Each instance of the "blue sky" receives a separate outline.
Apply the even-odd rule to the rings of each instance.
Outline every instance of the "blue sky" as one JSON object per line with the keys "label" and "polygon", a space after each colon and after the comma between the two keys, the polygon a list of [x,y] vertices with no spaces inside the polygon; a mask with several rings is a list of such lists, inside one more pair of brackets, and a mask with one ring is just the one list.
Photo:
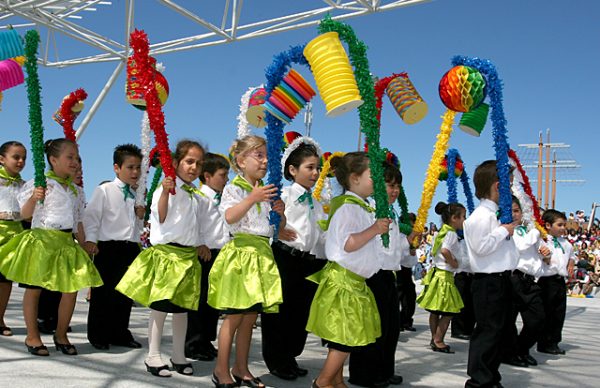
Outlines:
{"label": "blue sky", "polygon": [[[504,109],[508,121],[509,141],[514,149],[519,143],[536,143],[538,131],[552,128],[552,141],[572,144],[571,152],[583,167],[580,176],[588,182],[581,186],[557,185],[557,208],[567,211],[589,210],[593,201],[599,202],[597,123],[600,57],[598,49],[600,2],[589,0],[558,1],[526,0],[485,1],[471,0],[441,0],[347,20],[366,44],[372,74],[386,76],[394,72],[407,71],[415,86],[430,107],[428,117],[414,125],[406,125],[397,115],[388,100],[384,100],[382,123],[382,145],[394,151],[400,158],[410,209],[418,208],[424,176],[445,108],[439,100],[437,89],[440,78],[449,69],[452,56],[460,54],[493,60],[504,83]],[[196,50],[159,56],[157,60],[164,63],[171,93],[164,109],[168,132],[173,143],[182,138],[200,139],[211,151],[225,153],[235,136],[240,97],[248,87],[265,82],[264,70],[271,62],[272,56],[292,45],[306,43],[318,34],[315,26],[275,35]],[[139,143],[141,113],[124,101],[125,73],[122,74],[80,140],[88,196],[96,184],[112,177],[112,150],[115,145],[127,142]],[[81,86],[90,94],[86,105],[87,111],[117,63],[85,65],[61,69],[40,68],[44,122],[47,138],[61,136],[61,128],[50,118],[64,95]],[[328,151],[349,151],[357,148],[358,115],[356,111],[334,119],[326,117],[323,101],[317,96],[314,100],[313,137]],[[136,27],[144,30],[156,41],[179,37],[194,31],[194,24],[148,0],[136,2]],[[27,103],[24,85],[5,91],[0,118],[0,141],[18,139],[28,144]],[[471,137],[458,129],[453,133],[450,146],[459,149],[470,175],[479,162],[494,157],[490,122],[480,138]],[[85,15],[86,23],[116,39],[123,40],[124,23],[114,21],[123,19],[125,2],[118,0],[110,7]],[[274,13],[293,2],[257,1],[243,3],[248,21]],[[65,57],[88,54],[89,49],[77,42],[58,38],[58,53]],[[199,12],[197,2],[187,2],[187,6],[210,19],[222,11],[220,2],[204,2]],[[299,116],[286,130],[305,131]],[[441,183],[434,201],[446,199],[446,186]],[[305,67],[298,69],[314,87],[314,79]],[[22,175],[30,179],[32,171],[30,162]]]}

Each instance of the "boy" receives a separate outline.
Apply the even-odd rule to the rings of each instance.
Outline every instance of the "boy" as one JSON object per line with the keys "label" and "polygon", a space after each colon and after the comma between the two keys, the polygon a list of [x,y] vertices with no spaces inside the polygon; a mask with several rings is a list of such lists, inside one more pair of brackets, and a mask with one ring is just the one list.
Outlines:
{"label": "boy", "polygon": [[117,177],[112,181],[101,185],[96,188],[85,210],[83,220],[86,239],[84,248],[91,255],[95,255],[94,262],[104,282],[103,286],[92,289],[88,317],[88,340],[97,350],[108,350],[111,345],[133,348],[141,348],[141,344],[135,340],[128,328],[132,304],[131,300],[114,289],[130,265],[140,252],[140,236],[143,225],[144,206],[135,206],[135,195],[131,188],[137,185],[140,174],[142,155],[141,150],[133,144],[124,144],[116,147],[113,154],[114,170]]}
{"label": "boy", "polygon": [[550,208],[543,213],[542,219],[548,232],[548,247],[551,251],[550,263],[544,269],[544,273],[538,282],[541,292],[546,317],[537,347],[538,352],[559,355],[565,354],[564,350],[558,347],[558,343],[561,342],[566,310],[566,278],[572,277],[575,258],[572,245],[563,237],[566,233],[566,214]]}
{"label": "boy", "polygon": [[228,181],[229,163],[223,156],[212,153],[207,153],[204,158],[200,179],[202,183],[200,189],[210,201],[207,220],[204,220],[206,233],[206,241],[211,254],[208,260],[201,259],[202,272],[201,279],[201,293],[198,311],[188,311],[188,321],[185,350],[186,357],[204,361],[211,361],[216,357],[217,351],[210,341],[216,340],[216,334],[219,312],[207,304],[208,277],[214,261],[223,245],[230,240],[222,215],[218,211],[222,191]]}
{"label": "boy", "polygon": [[477,197],[482,202],[464,223],[464,235],[471,269],[474,273],[471,288],[476,325],[470,341],[467,373],[471,378],[465,382],[465,387],[501,387],[499,368],[501,357],[502,342],[509,327],[511,310],[511,292],[510,273],[517,266],[518,254],[512,236],[515,227],[515,223],[501,225],[497,217],[499,198],[499,183],[495,160],[488,160],[479,165],[475,171],[473,179]]}

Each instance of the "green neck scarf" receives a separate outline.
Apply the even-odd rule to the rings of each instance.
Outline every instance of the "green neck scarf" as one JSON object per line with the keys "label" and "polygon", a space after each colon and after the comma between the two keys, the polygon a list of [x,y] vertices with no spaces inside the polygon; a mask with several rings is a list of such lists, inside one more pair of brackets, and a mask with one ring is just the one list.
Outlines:
{"label": "green neck scarf", "polygon": [[557,237],[553,237],[553,241],[555,249],[560,247],[560,248],[563,254],[565,253],[564,249],[560,243]]}
{"label": "green neck scarf", "polygon": [[75,196],[77,196],[78,192],[73,182],[71,177],[63,178],[57,176],[53,170],[49,170],[45,175],[46,177],[56,181],[57,182],[62,185],[64,185],[68,187]]}
{"label": "green neck scarf", "polygon": [[308,202],[310,209],[314,209],[314,205],[312,195],[312,193],[308,190],[297,199],[300,204],[306,201],[308,201]]}
{"label": "green neck scarf", "polygon": [[192,199],[193,199],[194,194],[196,194],[202,197],[206,197],[206,195],[199,189],[185,183],[180,187],[186,192],[187,192],[191,200]]}
{"label": "green neck scarf", "polygon": [[[242,176],[238,175],[232,180],[232,184],[240,188],[249,193],[251,193],[253,189],[253,186],[245,179]],[[256,203],[257,210],[260,215],[261,212],[261,208],[260,203]],[[262,180],[259,181],[259,186],[263,186],[264,185]]]}
{"label": "green neck scarf", "polygon": [[9,175],[7,171],[5,170],[4,166],[0,166],[0,178],[6,180],[6,186],[9,186],[15,183],[19,184],[23,181],[19,173],[15,176],[13,176]]}
{"label": "green neck scarf", "polygon": [[329,225],[330,221],[337,210],[344,204],[353,204],[358,205],[362,208],[369,213],[374,213],[375,209],[367,204],[364,200],[352,195],[345,194],[333,198],[330,203],[330,207],[329,216],[327,220],[321,220],[317,222],[324,231],[328,230]]}
{"label": "green neck scarf", "polygon": [[135,197],[133,193],[131,192],[129,184],[124,184],[124,185],[121,189],[122,192],[124,196],[124,200],[126,201],[129,198],[135,199]]}
{"label": "green neck scarf", "polygon": [[442,227],[436,236],[434,242],[434,244],[432,250],[432,256],[435,256],[441,247],[444,239],[448,232],[456,232],[454,228],[449,225],[445,224],[444,223]]}
{"label": "green neck scarf", "polygon": [[526,227],[521,225],[516,228],[516,230],[517,234],[522,237],[526,235]]}

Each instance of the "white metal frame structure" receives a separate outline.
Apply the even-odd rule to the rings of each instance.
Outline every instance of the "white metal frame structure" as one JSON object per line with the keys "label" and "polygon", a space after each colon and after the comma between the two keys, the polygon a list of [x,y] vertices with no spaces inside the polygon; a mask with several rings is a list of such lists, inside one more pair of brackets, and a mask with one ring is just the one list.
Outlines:
{"label": "white metal frame structure", "polygon": [[[86,115],[77,131],[77,137],[81,135],[124,67],[129,52],[128,38],[134,24],[135,0],[125,0],[125,34],[120,42],[106,36],[100,31],[93,31],[83,26],[83,16],[89,12],[97,12],[97,16],[101,17],[102,11],[113,5],[112,1],[90,0],[0,0],[0,24],[5,28],[13,21],[12,28],[28,27],[45,28],[48,32],[39,63],[48,67],[62,67],[101,62],[118,62],[118,64]],[[222,17],[215,22],[202,17],[196,12],[181,5],[182,0],[155,0],[167,11],[173,11],[197,24],[203,33],[150,44],[150,52],[152,56],[235,42],[315,25],[328,13],[336,20],[340,20],[399,8],[425,2],[431,0],[347,0],[293,1],[295,7],[306,7],[307,10],[243,24],[240,22],[244,0],[221,0],[223,7]],[[84,57],[49,60],[48,55],[53,50],[58,55],[53,33],[59,33],[83,43],[97,50],[97,53]],[[201,8],[202,3],[198,1],[197,9]]]}

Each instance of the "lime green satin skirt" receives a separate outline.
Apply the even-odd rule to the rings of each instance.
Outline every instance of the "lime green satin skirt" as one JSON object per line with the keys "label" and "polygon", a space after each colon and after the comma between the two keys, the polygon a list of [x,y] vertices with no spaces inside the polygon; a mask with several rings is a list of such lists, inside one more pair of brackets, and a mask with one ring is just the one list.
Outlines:
{"label": "lime green satin skirt", "polygon": [[16,221],[0,220],[0,247],[6,243],[13,237],[23,231],[22,225],[20,221]]}
{"label": "lime green satin skirt", "polygon": [[142,251],[133,262],[115,289],[139,303],[148,306],[154,302],[167,300],[176,305],[189,310],[198,310],[200,294],[200,286],[201,268],[198,258],[197,248],[193,247],[180,247],[159,244]]}
{"label": "lime green satin skirt", "polygon": [[87,254],[74,240],[70,233],[57,230],[36,228],[30,230],[26,230],[16,235],[0,248],[0,271],[6,278],[16,282],[41,287],[45,289],[67,293],[75,292],[83,288],[101,286],[103,282],[97,270]]}
{"label": "lime green satin skirt", "polygon": [[323,269],[307,278],[319,284],[318,288],[311,305],[309,318],[305,329],[326,340],[352,347],[364,346],[374,342],[381,334],[381,326],[379,312],[372,292],[367,285],[364,278],[346,269],[334,262],[329,262]]}
{"label": "lime green satin skirt", "polygon": [[450,313],[459,313],[464,306],[461,296],[454,282],[454,273],[436,268],[432,268],[423,279],[422,283],[425,287],[417,299],[417,303],[424,309]]}
{"label": "lime green satin skirt", "polygon": [[263,312],[271,313],[278,312],[278,306],[283,301],[280,275],[276,265],[268,238],[255,235],[239,233],[222,248],[213,265],[209,275],[208,304],[217,310],[245,310],[260,303]]}

